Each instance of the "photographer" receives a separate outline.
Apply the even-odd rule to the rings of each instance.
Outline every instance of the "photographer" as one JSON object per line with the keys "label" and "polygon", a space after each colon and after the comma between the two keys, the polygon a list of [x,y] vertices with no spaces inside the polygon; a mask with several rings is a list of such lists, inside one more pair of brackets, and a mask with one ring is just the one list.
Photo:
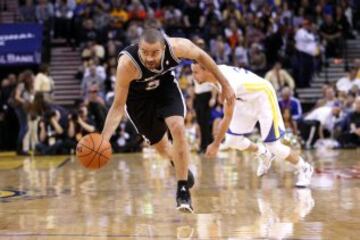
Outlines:
{"label": "photographer", "polygon": [[126,152],[137,152],[141,151],[141,144],[143,139],[139,135],[134,127],[129,120],[130,119],[124,118],[119,125],[115,133],[112,137],[111,140],[111,144],[115,153]]}
{"label": "photographer", "polygon": [[36,146],[36,150],[38,154],[43,155],[48,155],[63,154],[63,135],[64,131],[62,127],[59,122],[61,116],[59,111],[55,110],[49,110],[44,113],[43,117],[40,121],[39,126],[40,130],[39,137],[40,142]]}
{"label": "photographer", "polygon": [[85,135],[89,133],[95,132],[95,128],[94,124],[88,116],[88,111],[86,106],[84,105],[80,105],[80,107],[75,111],[68,115],[68,122],[69,120],[67,135],[68,137],[66,141],[65,140],[64,148],[66,151],[68,153],[75,149],[76,147],[77,142]]}

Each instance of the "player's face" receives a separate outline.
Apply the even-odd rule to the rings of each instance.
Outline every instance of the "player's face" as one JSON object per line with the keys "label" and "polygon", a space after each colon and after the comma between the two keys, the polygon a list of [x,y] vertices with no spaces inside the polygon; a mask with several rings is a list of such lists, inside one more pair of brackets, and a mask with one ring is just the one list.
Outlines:
{"label": "player's face", "polygon": [[165,47],[161,42],[152,43],[148,43],[144,41],[141,41],[139,45],[139,50],[140,56],[146,68],[151,69],[157,69],[159,68],[161,63],[161,59],[164,53]]}
{"label": "player's face", "polygon": [[203,69],[202,68],[199,64],[192,64],[191,66],[192,70],[192,74],[194,79],[197,83],[201,84],[205,82],[206,82],[205,70]]}

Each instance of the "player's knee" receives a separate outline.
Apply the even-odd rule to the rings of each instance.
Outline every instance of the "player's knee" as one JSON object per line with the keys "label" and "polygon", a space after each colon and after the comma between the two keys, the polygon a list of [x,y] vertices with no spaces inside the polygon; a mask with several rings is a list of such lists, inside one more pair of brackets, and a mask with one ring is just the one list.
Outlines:
{"label": "player's knee", "polygon": [[154,145],[155,148],[158,153],[163,156],[164,155],[166,154],[166,149],[164,145]]}
{"label": "player's knee", "polygon": [[247,138],[243,136],[238,136],[227,134],[226,135],[226,139],[224,144],[227,146],[231,148],[237,149],[241,151],[245,150],[246,149],[250,147],[251,141]]}
{"label": "player's knee", "polygon": [[168,126],[173,137],[179,137],[183,135],[185,136],[185,129],[183,121],[174,121],[172,122],[168,125]]}
{"label": "player's knee", "polygon": [[285,159],[289,156],[291,151],[290,147],[287,146],[283,144],[278,140],[278,141],[273,142],[269,143],[265,143],[266,146],[268,150],[278,158],[281,159]]}

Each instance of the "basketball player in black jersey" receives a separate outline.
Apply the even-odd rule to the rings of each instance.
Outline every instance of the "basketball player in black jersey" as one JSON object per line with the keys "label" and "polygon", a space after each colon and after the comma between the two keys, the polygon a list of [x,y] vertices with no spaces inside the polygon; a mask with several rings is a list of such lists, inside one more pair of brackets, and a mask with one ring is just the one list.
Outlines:
{"label": "basketball player in black jersey", "polygon": [[[116,79],[114,101],[108,113],[102,134],[105,140],[109,140],[119,124],[125,111],[138,132],[147,141],[163,156],[174,162],[178,184],[176,197],[178,210],[192,213],[191,198],[189,189],[193,184],[192,176],[188,176],[188,167],[190,154],[185,135],[184,118],[186,110],[183,97],[172,71],[180,63],[180,59],[190,59],[200,63],[216,76],[223,89],[223,97],[226,101],[233,102],[235,98],[235,94],[211,57],[187,39],[179,38],[167,38],[159,31],[155,29],[147,29],[143,33],[137,44],[130,45],[119,54]],[[169,128],[173,140],[171,144],[166,133]]]}

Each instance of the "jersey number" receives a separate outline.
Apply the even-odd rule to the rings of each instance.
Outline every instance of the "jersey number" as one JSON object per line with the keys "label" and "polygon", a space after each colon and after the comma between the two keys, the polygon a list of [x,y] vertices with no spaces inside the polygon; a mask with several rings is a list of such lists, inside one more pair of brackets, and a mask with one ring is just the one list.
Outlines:
{"label": "jersey number", "polygon": [[157,88],[160,84],[160,81],[158,80],[154,80],[149,82],[148,82],[145,89],[148,90],[153,90]]}

